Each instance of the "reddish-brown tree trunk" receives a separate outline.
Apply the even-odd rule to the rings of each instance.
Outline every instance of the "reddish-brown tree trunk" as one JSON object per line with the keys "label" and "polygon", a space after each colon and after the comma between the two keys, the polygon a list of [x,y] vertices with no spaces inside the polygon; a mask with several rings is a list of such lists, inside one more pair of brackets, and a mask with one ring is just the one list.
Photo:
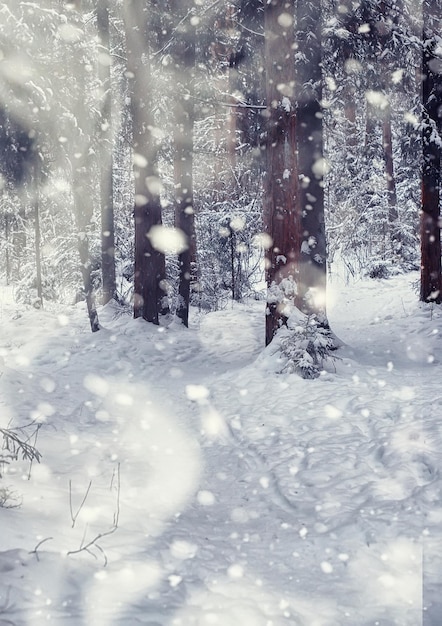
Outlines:
{"label": "reddish-brown tree trunk", "polygon": [[295,83],[294,66],[294,0],[285,3],[283,8],[278,0],[272,0],[265,5],[265,49],[266,71],[267,125],[266,150],[266,169],[264,203],[264,224],[266,233],[271,237],[271,245],[266,252],[266,276],[268,291],[266,318],[266,345],[270,343],[279,327],[287,320],[287,305],[294,305],[295,299],[300,246],[300,216],[296,209],[296,197],[298,185],[298,175],[296,155],[296,119],[294,87]]}
{"label": "reddish-brown tree trunk", "polygon": [[324,206],[324,176],[327,169],[323,154],[323,127],[321,105],[322,93],[321,7],[319,2],[297,2],[297,48],[298,56],[297,69],[298,129],[298,158],[299,176],[298,211],[301,216],[301,229],[302,233],[299,282],[297,305],[303,313],[319,315],[326,324],[325,312],[326,282],[326,248]]}

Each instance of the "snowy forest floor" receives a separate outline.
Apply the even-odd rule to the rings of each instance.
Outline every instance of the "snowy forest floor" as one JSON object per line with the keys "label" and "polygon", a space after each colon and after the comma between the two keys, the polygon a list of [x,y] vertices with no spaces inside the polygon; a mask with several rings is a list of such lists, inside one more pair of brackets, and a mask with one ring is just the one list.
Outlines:
{"label": "snowy forest floor", "polygon": [[83,304],[61,310],[24,310],[12,302],[10,288],[0,287],[0,428],[41,423],[36,444],[42,455],[41,463],[14,462],[4,467],[0,487],[16,494],[19,508],[0,508],[0,625],[37,626],[50,623],[62,626],[369,626],[436,626],[442,623],[442,501],[441,497],[442,419],[442,309],[417,303],[414,274],[387,280],[359,281],[349,286],[332,283],[329,316],[333,330],[345,343],[318,380],[303,380],[293,374],[275,374],[273,358],[263,351],[264,303],[251,302],[202,316],[195,314],[189,331],[175,324],[157,329],[110,306],[100,310],[101,332],[90,334]]}

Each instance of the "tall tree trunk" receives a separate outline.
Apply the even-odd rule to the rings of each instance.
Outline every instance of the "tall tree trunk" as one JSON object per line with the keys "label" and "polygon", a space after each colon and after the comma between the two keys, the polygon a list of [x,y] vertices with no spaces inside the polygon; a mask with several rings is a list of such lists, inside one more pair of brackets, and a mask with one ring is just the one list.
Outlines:
{"label": "tall tree trunk", "polygon": [[[89,151],[90,144],[89,139],[91,132],[91,122],[84,103],[84,96],[86,85],[82,40],[80,36],[79,41],[74,41],[69,51],[70,57],[68,61],[71,72],[76,85],[74,112],[77,126],[74,130],[71,144],[72,189],[74,204],[74,212],[77,231],[77,241],[83,285],[89,320],[92,332],[97,332],[100,328],[96,307],[92,278],[92,268],[89,243],[88,231],[93,214],[93,209],[88,177],[91,170],[91,165]],[[72,5],[71,12],[72,25],[76,29],[82,30],[81,0],[75,0]]]}
{"label": "tall tree trunk", "polygon": [[294,305],[295,298],[300,245],[300,217],[296,209],[295,200],[297,192],[298,171],[296,157],[296,118],[294,88],[295,83],[294,66],[294,0],[285,3],[282,10],[280,0],[270,0],[265,6],[265,48],[267,115],[266,158],[266,171],[264,201],[264,227],[272,242],[266,253],[266,279],[268,288],[266,318],[266,346],[270,343],[280,326],[286,322],[290,307]]}
{"label": "tall tree trunk", "polygon": [[440,222],[441,153],[440,140],[442,128],[442,77],[440,70],[442,62],[440,54],[436,55],[436,35],[440,30],[442,23],[442,7],[440,2],[424,2],[424,16],[422,69],[423,79],[422,97],[424,110],[424,121],[422,129],[422,141],[423,157],[422,180],[421,243],[421,277],[420,300],[427,302],[442,302]]}
{"label": "tall tree trunk", "polygon": [[165,279],[165,254],[152,244],[151,231],[153,227],[162,227],[162,218],[160,196],[160,182],[156,165],[158,147],[151,115],[152,107],[150,83],[151,79],[148,55],[147,19],[145,9],[138,0],[128,0],[124,6],[124,11],[128,67],[132,83],[131,99],[133,132],[135,190],[135,207],[134,211],[135,227],[134,315],[135,318],[141,317],[150,322],[159,324],[159,316],[168,311],[165,301],[164,283]]}
{"label": "tall tree trunk", "polygon": [[181,319],[184,325],[188,328],[191,283],[195,269],[196,247],[196,240],[194,223],[193,170],[194,93],[195,69],[195,28],[192,24],[192,10],[193,2],[175,1],[170,1],[170,7],[176,24],[172,48],[176,90],[174,113],[174,144],[175,212],[175,226],[183,232],[186,238],[187,248],[178,254],[179,272],[178,300],[176,310],[177,317]]}
{"label": "tall tree trunk", "polygon": [[324,206],[324,175],[326,171],[326,164],[323,157],[323,126],[321,106],[322,91],[321,8],[320,2],[301,1],[297,3],[297,27],[298,59],[297,66],[298,106],[298,158],[299,176],[298,211],[301,216],[301,226],[302,234],[299,283],[297,305],[305,314],[316,314],[325,319],[326,277],[326,248]]}
{"label": "tall tree trunk", "polygon": [[[193,194],[193,178],[192,174],[193,156],[193,150],[192,123],[188,112],[181,111],[177,113],[176,122],[181,118],[181,122],[175,125],[175,153],[174,164],[176,201],[175,214],[175,225],[185,234],[187,246],[178,256],[179,268],[179,285],[178,289],[179,295],[176,313],[186,327],[188,326],[191,284],[195,268],[191,265],[195,263],[196,253],[196,243],[194,223]],[[178,102],[175,109],[181,108]]]}
{"label": "tall tree trunk", "polygon": [[97,7],[97,24],[100,43],[100,51],[98,59],[98,71],[102,96],[100,127],[100,185],[101,207],[101,255],[103,304],[107,303],[116,296],[114,213],[113,198],[113,157],[112,132],[111,66],[109,23],[109,0],[98,0]]}

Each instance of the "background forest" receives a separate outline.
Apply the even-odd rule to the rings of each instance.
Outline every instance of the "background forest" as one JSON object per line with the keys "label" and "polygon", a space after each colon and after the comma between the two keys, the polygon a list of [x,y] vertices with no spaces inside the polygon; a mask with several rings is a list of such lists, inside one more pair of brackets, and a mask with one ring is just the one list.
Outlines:
{"label": "background forest", "polygon": [[[157,323],[160,315],[176,313],[187,325],[189,302],[205,312],[225,307],[229,299],[265,298],[265,254],[268,286],[278,282],[277,265],[298,249],[321,260],[351,276],[386,277],[420,267],[418,247],[423,153],[433,168],[432,196],[425,208],[433,223],[422,240],[433,253],[438,239],[438,199],[434,198],[440,164],[440,121],[437,100],[440,89],[439,2],[419,4],[413,0],[305,3],[273,2],[265,6],[260,0],[234,1],[126,2],[103,0],[93,2],[45,0],[41,2],[4,2],[0,8],[1,42],[0,80],[2,167],[1,236],[1,270],[7,282],[15,284],[16,301],[41,307],[47,302],[87,300],[92,330],[100,328],[95,306],[114,298],[123,306],[133,306],[135,315]],[[281,188],[283,237],[295,229],[292,239],[279,246],[270,215],[278,210],[272,180]],[[274,128],[297,162],[279,164]],[[425,284],[421,299],[438,300],[438,287]],[[421,262],[438,283],[441,270]],[[311,233],[304,214],[317,220]],[[295,239],[304,230],[304,243]]]}

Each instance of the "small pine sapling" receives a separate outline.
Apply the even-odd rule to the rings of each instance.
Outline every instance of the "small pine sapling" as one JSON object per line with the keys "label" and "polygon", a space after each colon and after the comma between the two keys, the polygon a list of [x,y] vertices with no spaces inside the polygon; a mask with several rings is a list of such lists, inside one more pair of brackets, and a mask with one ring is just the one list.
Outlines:
{"label": "small pine sapling", "polygon": [[302,315],[298,312],[289,318],[286,326],[279,331],[279,342],[281,354],[286,360],[281,372],[295,373],[306,379],[313,379],[319,377],[325,361],[331,357],[331,352],[336,349],[335,339],[330,329],[321,322],[316,315]]}

